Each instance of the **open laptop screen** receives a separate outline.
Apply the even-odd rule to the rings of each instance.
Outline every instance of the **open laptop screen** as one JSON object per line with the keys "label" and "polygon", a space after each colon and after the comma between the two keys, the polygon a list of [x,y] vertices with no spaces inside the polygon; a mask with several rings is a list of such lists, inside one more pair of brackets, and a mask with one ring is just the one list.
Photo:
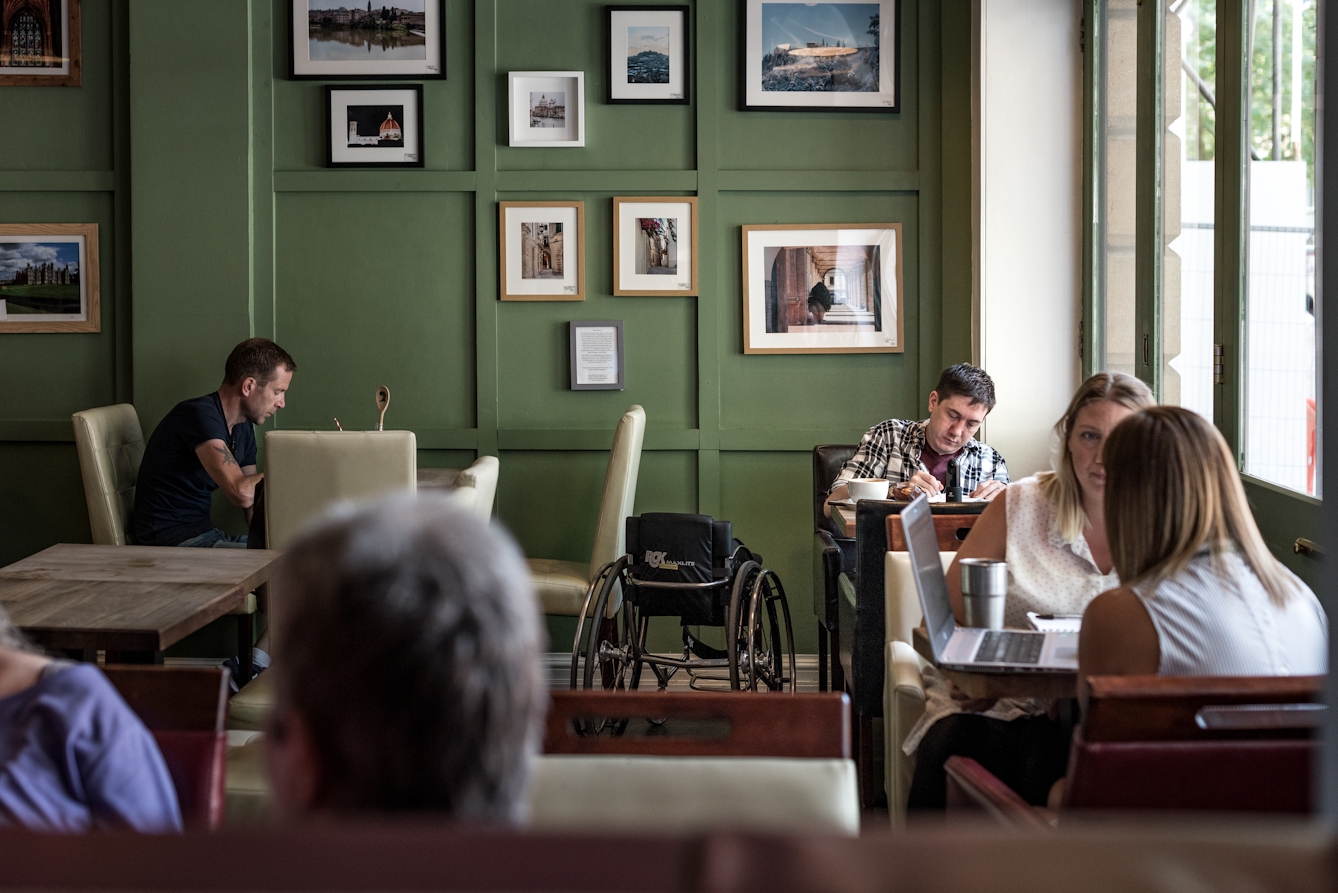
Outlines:
{"label": "open laptop screen", "polygon": [[900,517],[906,537],[907,546],[922,607],[926,629],[936,661],[940,659],[955,630],[955,624],[928,500],[923,494],[901,512]]}

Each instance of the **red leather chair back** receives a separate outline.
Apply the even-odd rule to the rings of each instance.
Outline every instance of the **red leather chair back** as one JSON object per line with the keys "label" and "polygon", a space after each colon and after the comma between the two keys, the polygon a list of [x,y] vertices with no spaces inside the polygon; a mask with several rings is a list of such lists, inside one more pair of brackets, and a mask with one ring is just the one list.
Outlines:
{"label": "red leather chair back", "polygon": [[161,752],[175,788],[184,823],[188,827],[216,830],[223,825],[225,799],[226,732],[195,730],[157,730],[151,731]]}

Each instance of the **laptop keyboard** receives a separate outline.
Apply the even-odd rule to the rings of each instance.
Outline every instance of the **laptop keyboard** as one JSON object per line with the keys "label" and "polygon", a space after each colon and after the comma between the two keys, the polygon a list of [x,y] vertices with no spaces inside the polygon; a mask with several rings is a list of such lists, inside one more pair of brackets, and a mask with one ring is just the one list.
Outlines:
{"label": "laptop keyboard", "polygon": [[1044,635],[1028,633],[989,631],[983,635],[980,646],[973,659],[978,662],[998,662],[1022,664],[1036,664],[1039,660],[1045,639]]}

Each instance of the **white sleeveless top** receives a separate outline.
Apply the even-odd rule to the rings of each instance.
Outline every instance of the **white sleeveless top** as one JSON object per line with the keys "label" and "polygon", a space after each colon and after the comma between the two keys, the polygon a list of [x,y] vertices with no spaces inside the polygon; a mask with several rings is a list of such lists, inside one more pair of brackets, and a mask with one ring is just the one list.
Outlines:
{"label": "white sleeveless top", "polygon": [[1096,565],[1086,539],[1081,535],[1076,542],[1067,542],[1058,532],[1056,508],[1044,494],[1038,477],[1032,476],[1010,484],[1006,495],[1007,529],[1005,555],[1009,573],[1009,583],[1005,608],[1005,627],[1029,628],[1026,612],[1081,615],[1089,603],[1100,593],[1120,586],[1115,571],[1103,575]]}
{"label": "white sleeveless top", "polygon": [[1288,570],[1294,594],[1281,606],[1274,604],[1252,570],[1235,551],[1213,556],[1205,550],[1194,558],[1183,572],[1147,591],[1135,591],[1156,628],[1160,647],[1159,675],[1266,676],[1297,675],[1320,675],[1327,672],[1327,619],[1314,593]]}

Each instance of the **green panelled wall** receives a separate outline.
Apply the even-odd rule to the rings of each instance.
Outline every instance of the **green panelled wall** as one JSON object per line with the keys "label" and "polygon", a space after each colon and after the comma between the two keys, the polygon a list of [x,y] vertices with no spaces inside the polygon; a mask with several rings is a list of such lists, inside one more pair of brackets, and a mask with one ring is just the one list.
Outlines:
{"label": "green panelled wall", "polygon": [[[779,570],[791,596],[801,651],[813,652],[810,449],[818,442],[850,442],[875,420],[918,413],[942,363],[970,358],[969,6],[966,0],[904,3],[900,62],[902,109],[899,114],[744,112],[738,108],[740,6],[732,0],[702,0],[692,6],[693,102],[685,106],[606,106],[603,4],[594,0],[447,0],[447,80],[425,82],[426,169],[409,171],[328,170],[324,162],[324,85],[288,79],[288,0],[84,0],[84,87],[0,89],[0,116],[28,126],[0,128],[0,221],[100,223],[104,330],[96,335],[0,335],[0,521],[0,564],[89,533],[68,414],[89,406],[132,399],[148,431],[176,401],[216,388],[227,350],[249,334],[274,337],[295,355],[300,367],[278,426],[292,428],[371,427],[375,385],[393,389],[389,423],[418,433],[422,465],[459,466],[483,451],[502,458],[496,514],[531,556],[586,559],[612,427],[627,404],[641,403],[649,414],[636,511],[703,511],[734,520],[735,531]],[[899,355],[744,356],[741,347],[741,225],[809,222],[901,222],[906,352]],[[586,203],[587,301],[501,304],[497,296],[497,201],[576,198]],[[699,195],[700,297],[612,297],[611,200],[614,195]],[[587,146],[578,150],[506,147],[506,71],[583,70],[586,74]],[[594,317],[626,321],[626,391],[567,391],[567,321]],[[565,647],[572,626],[551,621],[555,649]],[[235,528],[238,515],[220,506],[219,522]]]}

